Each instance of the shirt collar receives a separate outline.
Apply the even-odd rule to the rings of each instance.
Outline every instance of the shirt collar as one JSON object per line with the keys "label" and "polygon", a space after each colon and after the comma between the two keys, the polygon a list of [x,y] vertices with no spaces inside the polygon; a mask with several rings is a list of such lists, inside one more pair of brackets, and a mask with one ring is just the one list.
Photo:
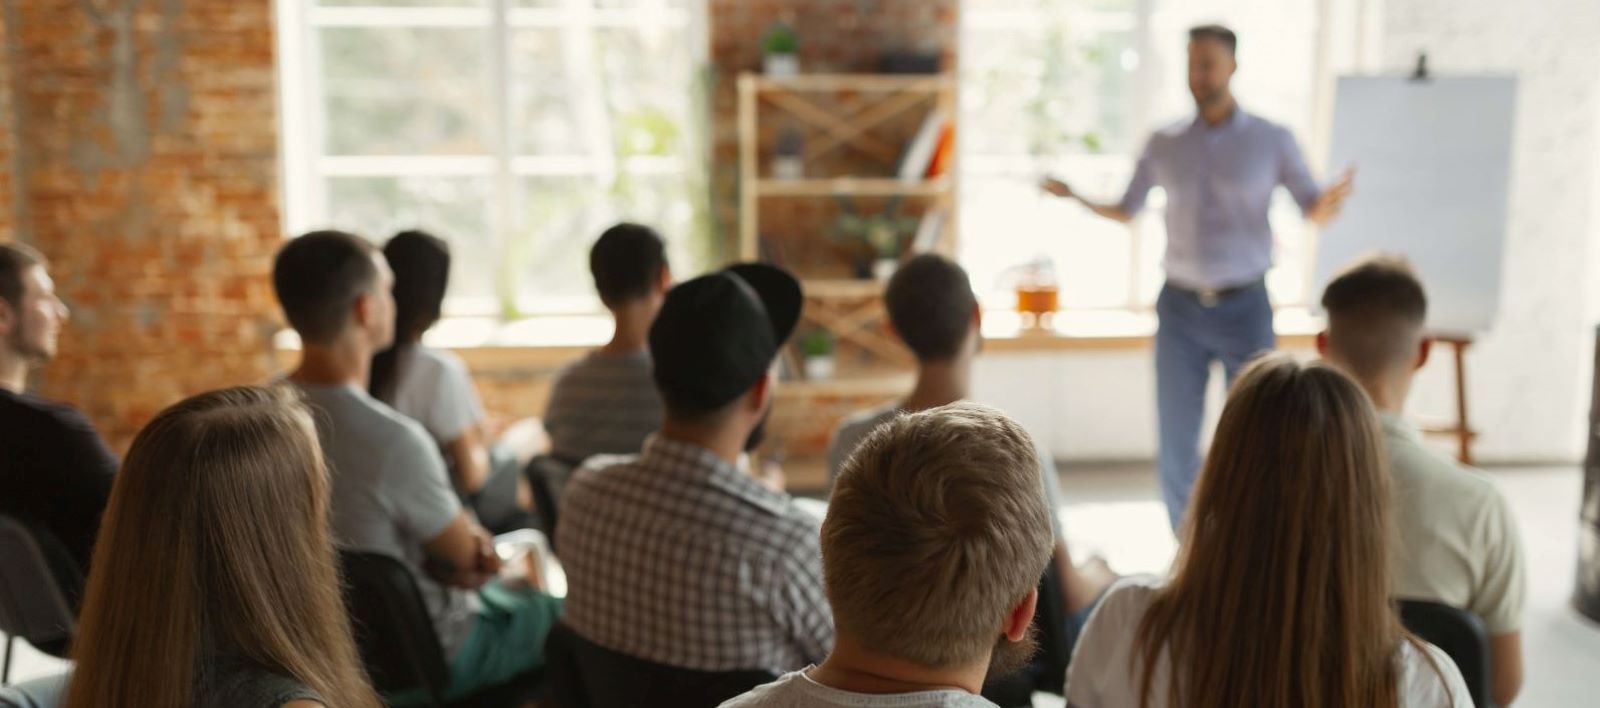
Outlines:
{"label": "shirt collar", "polygon": [[1416,442],[1421,442],[1421,433],[1417,425],[1400,413],[1379,410],[1378,416],[1381,427],[1386,436]]}
{"label": "shirt collar", "polygon": [[1241,128],[1249,119],[1249,115],[1241,106],[1236,103],[1233,111],[1226,120],[1215,126],[1206,123],[1200,113],[1197,111],[1191,123],[1191,129],[1206,131],[1230,132]]}
{"label": "shirt collar", "polygon": [[783,515],[791,500],[786,493],[775,491],[753,478],[748,472],[749,460],[747,455],[741,455],[738,465],[728,462],[702,446],[653,434],[643,444],[640,465],[666,473],[687,477],[687,481],[699,482],[777,515]]}

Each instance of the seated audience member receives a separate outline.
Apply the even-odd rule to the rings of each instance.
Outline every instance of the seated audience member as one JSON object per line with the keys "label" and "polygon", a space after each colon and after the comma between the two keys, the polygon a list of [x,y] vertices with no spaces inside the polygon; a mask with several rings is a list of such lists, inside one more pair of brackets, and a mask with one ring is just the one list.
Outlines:
{"label": "seated audience member", "polygon": [[66,687],[66,708],[129,706],[225,706],[243,708],[380,706],[360,663],[342,601],[329,525],[330,479],[319,450],[311,417],[292,388],[237,387],[198,395],[164,410],[137,435],[113,490],[72,651],[75,667]]}
{"label": "seated audience member", "polygon": [[1067,675],[1067,702],[1084,708],[1286,706],[1301,708],[1471,708],[1471,698],[1452,659],[1404,630],[1391,600],[1389,479],[1384,471],[1382,437],[1372,406],[1356,384],[1334,368],[1320,364],[1302,365],[1286,354],[1269,354],[1246,367],[1229,395],[1182,529],[1183,543],[1169,581],[1130,578],[1116,584],[1087,623]]}
{"label": "seated audience member", "polygon": [[390,555],[405,562],[415,577],[451,669],[447,698],[461,697],[479,688],[501,683],[542,664],[543,638],[561,611],[559,601],[524,584],[493,581],[501,566],[488,534],[462,508],[450,486],[438,448],[420,425],[369,396],[365,387],[373,352],[390,344],[393,337],[392,273],[378,250],[356,235],[322,230],[293,239],[278,253],[273,275],[276,292],[289,322],[302,338],[302,361],[287,379],[303,392],[312,409],[332,479],[332,523],[336,540],[342,547]]}
{"label": "seated audience member", "polygon": [[826,706],[978,707],[995,705],[978,695],[987,675],[1004,675],[1026,663],[1035,647],[1029,631],[1038,598],[1036,586],[1054,547],[1048,506],[1038,483],[1035,444],[1022,428],[995,410],[971,403],[955,403],[893,418],[871,432],[845,464],[834,489],[821,534],[824,577],[836,627],[835,647],[823,664],[787,675],[723,705],[727,708]]}
{"label": "seated audience member", "polygon": [[[86,573],[100,519],[111,490],[118,462],[84,416],[72,408],[24,393],[29,370],[50,360],[55,355],[60,331],[68,318],[68,310],[56,294],[44,260],[35,250],[18,243],[0,243],[0,512],[52,533],[69,559],[52,556],[60,581]],[[81,589],[74,584],[64,589],[74,600]]]}
{"label": "seated audience member", "polygon": [[545,415],[545,425],[551,439],[552,455],[574,467],[595,454],[637,454],[647,436],[659,430],[663,405],[651,377],[651,361],[646,339],[672,280],[661,237],[649,227],[624,222],[606,230],[590,250],[590,268],[599,296],[614,318],[614,333],[610,342],[562,370],[555,379]]}
{"label": "seated audience member", "polygon": [[1520,631],[1526,584],[1524,556],[1516,520],[1507,502],[1487,478],[1425,448],[1418,428],[1402,415],[1416,371],[1426,362],[1431,344],[1423,330],[1427,305],[1423,286],[1403,258],[1382,256],[1362,261],[1329,282],[1321,302],[1328,315],[1328,330],[1318,337],[1318,348],[1327,360],[1350,373],[1361,384],[1376,407],[1386,444],[1400,542],[1395,557],[1395,593],[1398,597],[1436,601],[1469,610],[1481,618],[1490,637],[1492,698],[1501,706],[1511,704],[1523,683]]}
{"label": "seated audience member", "polygon": [[659,664],[706,671],[763,670],[781,674],[822,660],[833,643],[833,626],[823,587],[817,520],[797,507],[789,496],[758,481],[745,453],[759,442],[775,389],[774,360],[799,319],[801,287],[789,274],[767,265],[744,264],[688,281],[670,290],[648,337],[655,378],[665,406],[664,424],[636,457],[593,457],[575,473],[567,488],[558,530],[569,587],[566,620],[578,634],[605,648]]}
{"label": "seated audience member", "polygon": [[469,501],[484,523],[508,525],[531,506],[529,489],[520,471],[525,461],[506,448],[491,449],[485,425],[485,412],[465,363],[453,353],[421,345],[422,335],[439,320],[450,274],[451,256],[448,245],[441,239],[420,231],[408,231],[397,234],[384,246],[383,253],[394,274],[395,330],[394,344],[373,358],[369,387],[372,396],[419,423],[443,449],[459,495]]}
{"label": "seated audience member", "polygon": [[[885,293],[885,304],[893,331],[912,352],[917,360],[917,381],[911,393],[902,400],[879,409],[860,412],[846,419],[835,432],[828,453],[830,479],[837,476],[854,450],[870,432],[902,414],[937,407],[967,398],[973,361],[981,348],[981,311],[964,270],[950,259],[927,253],[913,258],[900,267],[890,280]],[[1041,448],[1037,451],[1040,478],[1049,504],[1052,530],[1056,539],[1053,552],[1062,581],[1064,598],[1070,616],[1069,641],[1074,640],[1097,601],[1117,576],[1097,557],[1080,567],[1073,564],[1059,519],[1059,479],[1051,456]]]}

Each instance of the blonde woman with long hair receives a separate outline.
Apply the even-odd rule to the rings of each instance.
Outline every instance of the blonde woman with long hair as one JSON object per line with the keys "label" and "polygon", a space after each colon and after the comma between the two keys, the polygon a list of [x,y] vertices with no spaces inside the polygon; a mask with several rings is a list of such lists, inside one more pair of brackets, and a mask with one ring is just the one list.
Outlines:
{"label": "blonde woman with long hair", "polygon": [[243,387],[196,395],[161,412],[136,438],[116,479],[98,540],[73,653],[76,667],[66,689],[67,708],[108,708],[118,706],[225,706],[243,708],[366,708],[380,705],[361,667],[344,609],[329,524],[329,482],[310,415],[294,394],[283,388]]}
{"label": "blonde woman with long hair", "polygon": [[1472,708],[1459,671],[1445,654],[1403,630],[1391,598],[1389,554],[1391,534],[1389,491],[1380,432],[1371,403],[1355,383],[1328,365],[1299,363],[1287,355],[1273,353],[1250,365],[1231,391],[1183,527],[1183,543],[1170,579],[1163,584],[1147,578],[1122,582],[1110,592],[1086,628],[1068,672],[1068,703],[1081,708],[1156,707],[1213,708],[1240,706],[1288,708]]}

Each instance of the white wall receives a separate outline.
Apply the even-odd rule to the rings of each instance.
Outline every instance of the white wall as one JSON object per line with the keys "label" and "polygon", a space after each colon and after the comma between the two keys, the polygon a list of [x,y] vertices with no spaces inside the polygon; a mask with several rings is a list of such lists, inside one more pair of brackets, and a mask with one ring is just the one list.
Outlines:
{"label": "white wall", "polygon": [[[1482,435],[1474,451],[1482,462],[1571,461],[1582,455],[1591,376],[1593,330],[1600,317],[1600,68],[1600,0],[1386,0],[1378,24],[1380,67],[1389,71],[1410,67],[1419,49],[1429,52],[1431,67],[1438,73],[1515,72],[1520,79],[1501,314],[1497,326],[1471,349],[1468,358],[1470,414]],[[1010,410],[1065,460],[1151,459],[1155,451],[1153,373],[1149,352],[993,355],[979,362],[975,397]],[[1439,359],[1426,370],[1412,399],[1412,413],[1443,419],[1452,414],[1453,399],[1447,351],[1441,350]]]}

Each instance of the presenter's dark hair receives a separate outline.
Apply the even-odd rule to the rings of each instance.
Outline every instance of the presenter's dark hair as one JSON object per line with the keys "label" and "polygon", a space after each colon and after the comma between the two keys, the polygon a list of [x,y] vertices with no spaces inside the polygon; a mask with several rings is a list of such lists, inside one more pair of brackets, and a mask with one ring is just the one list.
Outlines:
{"label": "presenter's dark hair", "polygon": [[1236,55],[1238,42],[1236,33],[1227,27],[1219,24],[1208,24],[1194,27],[1189,30],[1190,41],[1195,42],[1203,40],[1212,40],[1220,43],[1228,49],[1230,55]]}

